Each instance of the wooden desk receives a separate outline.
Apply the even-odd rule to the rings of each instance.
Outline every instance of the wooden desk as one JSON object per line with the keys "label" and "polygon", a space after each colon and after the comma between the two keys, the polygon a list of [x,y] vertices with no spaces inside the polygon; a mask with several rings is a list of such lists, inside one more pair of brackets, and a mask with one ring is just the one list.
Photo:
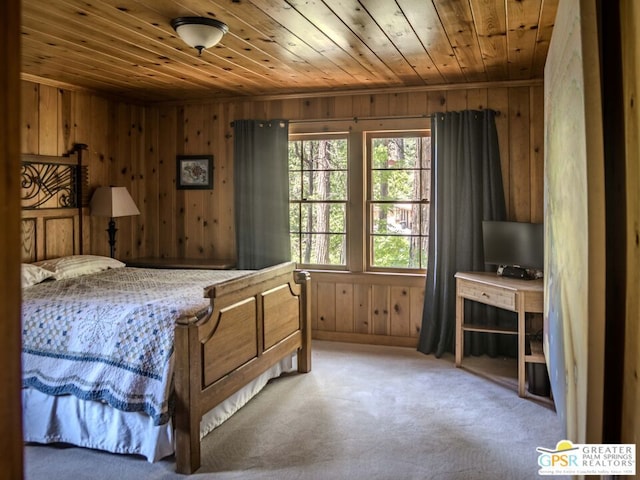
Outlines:
{"label": "wooden desk", "polygon": [[[543,279],[533,280],[524,280],[501,277],[494,273],[484,272],[459,272],[455,274],[456,282],[456,331],[455,366],[460,368],[464,351],[464,331],[470,331],[500,334],[507,334],[518,335],[518,393],[521,397],[525,396],[525,366],[526,362],[545,363],[541,345],[532,344],[531,354],[526,354],[525,348],[527,335],[525,318],[527,312],[536,313],[543,313]],[[464,323],[464,299],[470,300],[516,312],[518,313],[517,327],[513,329],[494,326],[486,326]]]}
{"label": "wooden desk", "polygon": [[152,268],[181,269],[217,269],[215,270],[232,269],[235,267],[235,261],[224,259],[196,259],[174,258],[163,258],[146,257],[128,260],[125,262],[128,267]]}

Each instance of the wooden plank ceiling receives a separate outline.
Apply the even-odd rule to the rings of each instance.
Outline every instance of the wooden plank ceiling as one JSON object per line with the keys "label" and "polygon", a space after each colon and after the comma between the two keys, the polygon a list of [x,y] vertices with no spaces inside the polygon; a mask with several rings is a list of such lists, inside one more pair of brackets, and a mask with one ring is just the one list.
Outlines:
{"label": "wooden plank ceiling", "polygon": [[[430,86],[461,83],[494,82],[542,78],[558,0],[53,0],[22,0],[22,78],[36,78],[145,101],[169,101],[208,98]],[[184,44],[170,26],[170,19],[182,16],[203,16],[215,18],[227,24],[230,30],[219,44],[198,56],[197,51]]]}

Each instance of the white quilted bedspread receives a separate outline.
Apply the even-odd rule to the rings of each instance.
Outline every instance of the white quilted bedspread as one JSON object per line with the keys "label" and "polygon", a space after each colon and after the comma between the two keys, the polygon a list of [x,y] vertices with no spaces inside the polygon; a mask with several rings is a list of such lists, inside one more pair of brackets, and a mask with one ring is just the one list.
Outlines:
{"label": "white quilted bedspread", "polygon": [[119,268],[71,279],[45,282],[23,290],[22,320],[23,328],[23,387],[30,387],[51,395],[72,394],[82,399],[104,401],[118,410],[144,412],[153,418],[156,426],[167,422],[170,415],[170,392],[172,387],[175,321],[178,317],[195,315],[209,307],[209,300],[203,297],[203,287],[250,273],[246,271],[178,270]]}

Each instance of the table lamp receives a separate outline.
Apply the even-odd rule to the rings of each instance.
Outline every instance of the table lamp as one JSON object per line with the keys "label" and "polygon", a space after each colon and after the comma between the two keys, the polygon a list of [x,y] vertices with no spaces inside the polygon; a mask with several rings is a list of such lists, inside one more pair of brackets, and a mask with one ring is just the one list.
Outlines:
{"label": "table lamp", "polygon": [[114,259],[115,249],[115,239],[117,230],[115,226],[114,218],[119,217],[139,215],[140,212],[125,186],[124,187],[108,186],[110,187],[101,187],[97,188],[93,195],[90,205],[92,216],[101,216],[110,218],[107,231],[108,233],[110,249],[110,256]]}

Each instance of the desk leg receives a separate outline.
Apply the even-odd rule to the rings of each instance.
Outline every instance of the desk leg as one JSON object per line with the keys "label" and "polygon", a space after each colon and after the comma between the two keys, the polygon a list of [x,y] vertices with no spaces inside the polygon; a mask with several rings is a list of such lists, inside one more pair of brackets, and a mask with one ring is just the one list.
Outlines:
{"label": "desk leg", "polygon": [[525,315],[526,317],[524,302],[524,295],[520,294],[517,301],[518,313],[518,370],[518,393],[520,397],[525,397],[525,354],[526,330]]}
{"label": "desk leg", "polygon": [[463,322],[464,316],[464,298],[458,294],[456,296],[456,334],[455,357],[455,366],[460,368],[462,359],[464,352],[464,333],[462,329]]}

